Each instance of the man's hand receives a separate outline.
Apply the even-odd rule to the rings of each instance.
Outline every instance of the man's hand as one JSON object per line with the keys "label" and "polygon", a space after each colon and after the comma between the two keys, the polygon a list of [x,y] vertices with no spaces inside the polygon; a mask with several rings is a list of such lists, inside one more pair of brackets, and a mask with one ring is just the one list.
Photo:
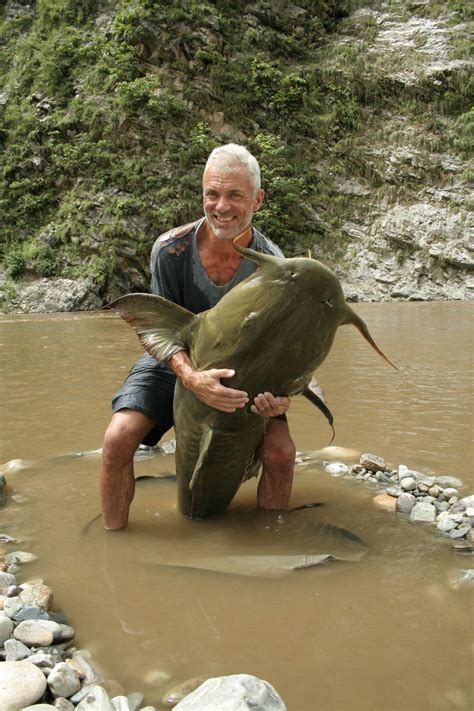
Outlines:
{"label": "man's hand", "polygon": [[251,407],[252,412],[261,416],[270,418],[271,417],[275,417],[284,414],[289,409],[291,402],[290,398],[286,397],[276,397],[268,392],[266,392],[255,396],[254,403]]}
{"label": "man's hand", "polygon": [[225,386],[220,382],[221,378],[230,378],[235,375],[235,371],[230,369],[211,369],[206,371],[194,371],[188,374],[183,384],[188,389],[205,404],[223,412],[232,413],[237,409],[245,406],[249,402],[248,394],[244,391],[236,390]]}
{"label": "man's hand", "polygon": [[244,407],[249,401],[248,394],[244,391],[236,390],[225,386],[220,382],[221,378],[230,378],[235,375],[235,371],[231,369],[212,369],[204,371],[196,371],[193,367],[189,357],[184,351],[179,351],[167,361],[174,372],[181,380],[184,386],[194,394],[205,404],[218,410],[230,413],[234,412],[239,408]]}

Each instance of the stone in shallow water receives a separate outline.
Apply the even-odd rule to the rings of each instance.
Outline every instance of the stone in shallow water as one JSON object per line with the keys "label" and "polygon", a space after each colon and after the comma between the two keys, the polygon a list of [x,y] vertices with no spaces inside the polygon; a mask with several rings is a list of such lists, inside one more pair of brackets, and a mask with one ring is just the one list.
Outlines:
{"label": "stone in shallow water", "polygon": [[383,493],[375,496],[372,500],[372,502],[375,508],[385,511],[395,511],[396,507],[397,500],[385,493]]}
{"label": "stone in shallow water", "polygon": [[413,477],[409,476],[409,477],[403,477],[400,483],[400,487],[405,491],[413,491],[415,490],[417,485],[416,481]]}
{"label": "stone in shallow water", "polygon": [[186,680],[166,691],[162,698],[162,704],[168,708],[172,708],[192,692],[196,690],[200,685],[204,683],[205,678],[201,677],[193,677]]}
{"label": "stone in shallow water", "polygon": [[415,521],[424,522],[434,522],[436,518],[437,511],[433,504],[429,503],[421,502],[417,502],[411,511],[410,516],[411,520]]}
{"label": "stone in shallow water", "polygon": [[324,470],[333,476],[341,476],[350,472],[348,466],[343,463],[339,462],[333,462],[326,465]]}
{"label": "stone in shallow water", "polygon": [[462,486],[463,482],[459,479],[451,476],[436,476],[436,483],[444,487],[458,487]]}
{"label": "stone in shallow water", "polygon": [[470,530],[470,527],[466,526],[461,527],[461,528],[454,530],[450,533],[450,537],[453,539],[458,539],[462,538],[468,534]]}
{"label": "stone in shallow water", "polygon": [[375,472],[386,469],[386,463],[384,459],[376,455],[370,453],[366,453],[361,455],[360,460],[360,465],[369,471]]}
{"label": "stone in shallow water", "polygon": [[89,686],[89,688],[85,696],[76,707],[76,711],[114,711],[114,710],[107,693],[101,686],[95,685]]}
{"label": "stone in shallow water", "polygon": [[5,561],[10,564],[23,564],[31,562],[37,560],[38,556],[32,553],[24,551],[15,551],[5,556]]}
{"label": "stone in shallow water", "polygon": [[459,494],[458,490],[452,487],[448,487],[444,489],[443,494],[447,500],[448,500],[453,497],[457,497],[460,495]]}
{"label": "stone in shallow water", "polygon": [[81,685],[77,673],[70,666],[63,662],[56,664],[48,678],[48,685],[54,697],[63,697],[68,698],[78,691]]}
{"label": "stone in shallow water", "polygon": [[33,704],[41,698],[46,689],[46,680],[42,672],[34,665],[26,661],[8,661],[4,662],[0,662],[0,708],[3,711],[17,711]]}
{"label": "stone in shallow water", "polygon": [[457,527],[454,521],[448,516],[446,516],[437,521],[437,529],[444,533],[448,533]]}
{"label": "stone in shallow water", "polygon": [[53,593],[52,589],[42,583],[35,585],[24,585],[21,593],[20,598],[25,606],[35,606],[45,610],[49,610],[53,602]]}
{"label": "stone in shallow water", "polygon": [[143,694],[139,692],[133,692],[128,694],[126,698],[130,708],[130,711],[138,711],[138,710],[143,702],[144,698]]}
{"label": "stone in shallow water", "polygon": [[175,711],[212,711],[228,709],[234,711],[247,711],[261,709],[268,711],[286,711],[285,704],[272,685],[265,681],[246,674],[240,674],[208,679],[196,690],[186,697],[175,707]]}
{"label": "stone in shallow water", "polygon": [[396,500],[396,510],[401,513],[410,513],[414,507],[416,503],[416,499],[414,495],[407,492],[400,495]]}

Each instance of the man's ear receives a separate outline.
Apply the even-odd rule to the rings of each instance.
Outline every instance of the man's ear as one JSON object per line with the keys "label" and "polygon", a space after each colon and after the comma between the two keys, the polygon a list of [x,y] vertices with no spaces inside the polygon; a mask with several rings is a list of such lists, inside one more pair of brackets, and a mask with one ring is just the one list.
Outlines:
{"label": "man's ear", "polygon": [[258,189],[255,196],[254,207],[254,211],[260,210],[259,209],[263,203],[265,198],[265,192],[262,188]]}

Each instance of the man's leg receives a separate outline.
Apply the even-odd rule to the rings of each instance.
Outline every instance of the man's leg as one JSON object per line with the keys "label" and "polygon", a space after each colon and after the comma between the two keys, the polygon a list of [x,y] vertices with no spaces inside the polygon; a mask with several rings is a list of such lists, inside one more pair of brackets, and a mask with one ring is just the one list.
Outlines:
{"label": "man's leg", "polygon": [[260,508],[275,510],[286,510],[288,506],[292,487],[295,456],[295,446],[289,432],[288,422],[273,418],[268,423],[265,435],[260,445],[260,454],[263,465],[263,469],[257,489],[257,503]]}
{"label": "man's leg", "polygon": [[153,420],[146,415],[139,411],[128,409],[121,409],[113,415],[105,434],[102,454],[100,474],[100,490],[104,528],[111,530],[121,529],[127,526],[129,510],[134,495],[135,485],[133,463],[134,453],[139,445],[154,425]]}

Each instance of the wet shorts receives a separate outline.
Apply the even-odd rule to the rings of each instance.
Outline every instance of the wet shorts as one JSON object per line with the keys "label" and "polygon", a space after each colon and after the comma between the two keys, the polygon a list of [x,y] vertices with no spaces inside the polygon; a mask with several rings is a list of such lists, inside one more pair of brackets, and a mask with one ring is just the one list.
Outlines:
{"label": "wet shorts", "polygon": [[[173,399],[176,377],[166,364],[158,362],[146,352],[132,367],[123,385],[115,394],[112,400],[112,406],[113,414],[125,408],[142,412],[155,422],[155,426],[144,439],[142,443],[149,446],[154,446],[173,425]],[[286,414],[273,418],[282,421],[287,421]]]}

